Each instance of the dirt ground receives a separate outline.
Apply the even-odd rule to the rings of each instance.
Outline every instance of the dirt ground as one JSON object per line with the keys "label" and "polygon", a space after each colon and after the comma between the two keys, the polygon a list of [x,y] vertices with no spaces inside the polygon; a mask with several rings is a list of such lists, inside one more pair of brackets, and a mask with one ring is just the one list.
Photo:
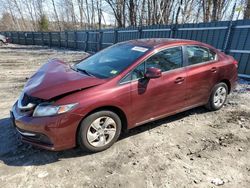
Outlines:
{"label": "dirt ground", "polygon": [[9,116],[9,110],[17,98],[24,84],[31,75],[35,71],[50,58],[57,57],[69,62],[74,62],[84,57],[86,53],[46,48],[37,46],[10,45],[0,48],[0,168],[0,187],[70,187],[108,187],[127,187],[132,188],[149,187],[217,187],[217,184],[223,184],[219,187],[250,187],[250,82],[241,80],[237,88],[229,97],[225,106],[221,110],[214,112],[209,112],[202,107],[191,110],[151,123],[141,126],[132,130],[128,134],[123,134],[118,142],[108,150],[94,154],[83,153],[78,148],[61,152],[50,152],[21,143],[18,135],[10,123]]}

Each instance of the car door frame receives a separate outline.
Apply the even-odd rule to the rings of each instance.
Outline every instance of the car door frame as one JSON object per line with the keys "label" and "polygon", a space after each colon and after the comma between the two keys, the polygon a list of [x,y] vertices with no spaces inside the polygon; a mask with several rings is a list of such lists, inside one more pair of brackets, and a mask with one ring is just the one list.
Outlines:
{"label": "car door frame", "polygon": [[[216,52],[212,49],[206,46],[199,44],[184,44],[183,46],[182,44],[183,50],[183,51],[185,58],[185,66],[188,67],[193,66],[197,66],[202,64],[206,64],[213,63],[219,60],[218,57],[218,53]],[[216,55],[216,59],[214,60],[207,61],[191,65],[189,65],[187,50],[186,46],[187,47],[188,46],[194,46],[203,48],[209,51],[211,51],[215,53]]]}
{"label": "car door frame", "polygon": [[[122,80],[135,70],[135,69],[154,55],[160,52],[168,49],[177,47],[181,47],[182,53],[182,67],[179,67],[179,68],[166,71],[162,72],[162,74],[165,74],[171,71],[174,71],[181,68],[186,68],[184,67],[188,66],[188,62],[187,57],[185,54],[184,47],[185,45],[182,44],[179,45],[167,46],[159,48],[160,49],[154,49],[152,53],[148,56],[144,58],[133,68],[118,81],[118,85],[121,85],[129,83],[136,81],[137,81],[141,78],[128,81],[122,82]],[[144,68],[144,73],[146,73],[146,65]],[[190,46],[188,45],[186,45],[186,46]]]}
{"label": "car door frame", "polygon": [[[146,72],[146,61],[153,56],[162,51],[173,48],[177,47],[181,47],[182,55],[182,66],[178,68],[162,72],[162,76],[165,76],[163,75],[168,74],[175,71],[179,69],[186,69],[187,61],[187,57],[185,56],[184,45],[182,44],[177,44],[179,45],[164,46],[154,50],[153,51],[151,54],[144,58],[132,69],[118,81],[118,83],[119,85],[128,84],[132,87],[132,83],[140,80],[141,78],[136,79],[132,80],[132,72],[139,66],[144,63],[145,63],[144,68],[144,75]],[[178,110],[171,112],[173,113],[168,113],[157,116],[153,118],[147,119],[143,121],[139,122],[133,122],[134,126],[138,126],[145,123],[150,122],[155,120],[160,119],[169,115],[175,114],[175,112],[183,111],[186,107],[185,104],[182,109],[178,109]],[[131,79],[131,80],[123,82],[121,81],[129,75],[130,73]],[[186,86],[186,77],[184,83]],[[183,99],[186,100],[186,98]],[[186,75],[187,77],[187,72]]]}
{"label": "car door frame", "polygon": [[[219,57],[218,53],[214,50],[208,47],[201,44],[187,44],[183,45],[185,57],[185,61],[187,70],[187,82],[188,80],[189,78],[189,68],[198,67],[202,66],[203,65],[208,65],[208,66],[219,62]],[[211,51],[215,53],[216,55],[215,59],[195,64],[193,64],[189,65],[187,49],[188,46],[193,46],[206,49],[209,53]],[[206,104],[205,102],[201,102],[196,104],[190,105],[188,104],[188,109],[189,108],[191,108]],[[189,91],[187,91],[187,104],[188,102],[189,104]],[[189,89],[189,83],[188,81],[187,83],[187,90]],[[211,90],[210,89],[208,96],[210,96],[211,92]],[[217,82],[217,78],[216,77],[214,82]],[[208,99],[210,97],[207,97],[207,101]],[[216,70],[217,72],[219,71],[217,70]],[[218,75],[217,76],[218,78]]]}

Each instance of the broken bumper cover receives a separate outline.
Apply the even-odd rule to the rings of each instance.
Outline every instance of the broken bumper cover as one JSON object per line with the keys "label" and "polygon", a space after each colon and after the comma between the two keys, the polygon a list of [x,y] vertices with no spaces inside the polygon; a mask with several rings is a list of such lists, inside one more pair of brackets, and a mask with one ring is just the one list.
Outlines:
{"label": "broken bumper cover", "polygon": [[55,116],[45,117],[33,117],[29,115],[22,114],[18,111],[17,104],[15,104],[12,109],[10,113],[11,119],[12,119],[12,123],[21,136],[22,141],[48,150],[57,151],[68,149],[72,148],[76,146],[76,134],[77,128],[82,118],[80,115],[73,114],[67,113]]}

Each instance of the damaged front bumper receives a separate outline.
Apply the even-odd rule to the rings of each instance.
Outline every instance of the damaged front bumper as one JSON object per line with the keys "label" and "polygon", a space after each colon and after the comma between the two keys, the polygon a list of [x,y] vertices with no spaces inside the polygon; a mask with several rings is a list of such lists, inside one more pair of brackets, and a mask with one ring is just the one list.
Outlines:
{"label": "damaged front bumper", "polygon": [[76,136],[77,128],[82,118],[80,115],[68,113],[63,114],[54,116],[44,117],[34,117],[28,113],[22,112],[21,113],[17,106],[17,103],[15,103],[10,113],[10,116],[12,120],[12,123],[19,133],[22,141],[48,150],[57,151],[72,148],[76,146]]}

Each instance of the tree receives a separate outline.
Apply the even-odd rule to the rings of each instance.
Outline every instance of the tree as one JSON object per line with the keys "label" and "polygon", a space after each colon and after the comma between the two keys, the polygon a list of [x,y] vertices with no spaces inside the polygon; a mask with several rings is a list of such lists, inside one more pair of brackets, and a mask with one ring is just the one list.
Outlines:
{"label": "tree", "polygon": [[131,26],[136,26],[136,0],[129,0],[128,4],[127,7],[128,5],[129,17],[129,22]]}
{"label": "tree", "polygon": [[115,17],[117,22],[117,26],[120,27],[125,27],[125,23],[126,17],[125,12],[126,12],[125,8],[126,8],[125,6],[126,0],[105,0],[109,5],[113,11]]}
{"label": "tree", "polygon": [[60,32],[62,30],[61,27],[59,18],[56,7],[55,2],[55,0],[51,0],[52,2],[53,7],[56,20],[57,25]]}
{"label": "tree", "polygon": [[39,23],[39,30],[42,31],[48,31],[49,29],[49,21],[46,15],[44,14],[42,14],[38,23]]}
{"label": "tree", "polygon": [[183,0],[180,0],[178,9],[177,10],[175,21],[176,24],[178,24],[179,13],[180,13],[183,2]]}
{"label": "tree", "polygon": [[31,22],[30,20],[32,27],[31,31],[32,29],[33,31],[37,29],[37,23],[34,16],[34,11],[33,4],[32,0],[26,0],[23,2],[27,9],[28,13],[29,17],[30,15]]}
{"label": "tree", "polygon": [[[234,18],[239,18],[243,17],[250,20],[250,0],[0,0],[0,17],[7,12],[10,16],[11,25],[10,30],[27,31],[48,30],[62,31],[66,29],[99,29],[104,28],[107,24],[106,20],[108,19],[113,21],[113,23],[107,23],[112,27],[120,27],[144,25],[165,24],[179,23],[177,24],[217,21],[230,19],[233,5],[237,2],[237,10],[237,14]],[[43,20],[43,25],[48,25],[40,27]],[[48,23],[45,23],[47,19]]]}
{"label": "tree", "polygon": [[246,7],[244,13],[244,19],[250,19],[250,0],[246,0]]}
{"label": "tree", "polygon": [[102,23],[102,0],[97,0],[96,4],[97,2],[96,6],[97,4],[97,8],[98,22],[98,29],[101,29]]}
{"label": "tree", "polygon": [[13,25],[14,27],[13,20],[13,19],[10,13],[6,12],[4,12],[1,19],[0,20],[0,30],[4,31],[8,31],[13,30]]}

